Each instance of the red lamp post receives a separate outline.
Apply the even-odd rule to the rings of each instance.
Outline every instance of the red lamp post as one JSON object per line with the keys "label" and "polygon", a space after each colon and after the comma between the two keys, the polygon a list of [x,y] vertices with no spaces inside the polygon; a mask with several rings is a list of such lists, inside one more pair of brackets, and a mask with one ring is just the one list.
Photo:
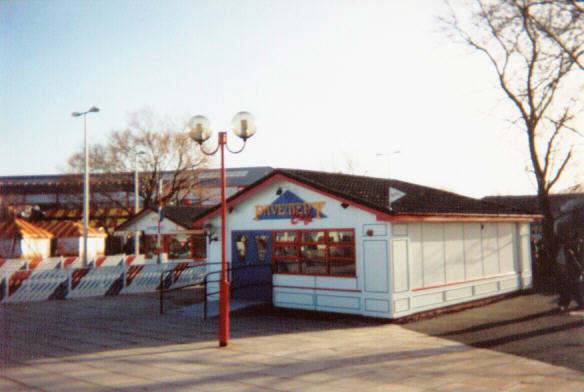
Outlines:
{"label": "red lamp post", "polygon": [[210,156],[220,152],[221,194],[221,266],[219,310],[219,346],[223,347],[227,346],[229,339],[229,282],[227,272],[226,230],[227,222],[226,183],[224,157],[225,153],[225,149],[232,153],[236,154],[242,152],[245,147],[247,139],[254,135],[256,130],[254,118],[249,112],[239,112],[234,117],[232,121],[233,132],[243,140],[243,146],[238,150],[231,150],[227,144],[227,132],[219,132],[218,137],[218,146],[212,151],[206,151],[203,147],[203,143],[211,137],[211,132],[208,119],[202,115],[195,116],[189,121],[188,126],[189,134],[192,139],[199,144],[202,152],[206,155]]}

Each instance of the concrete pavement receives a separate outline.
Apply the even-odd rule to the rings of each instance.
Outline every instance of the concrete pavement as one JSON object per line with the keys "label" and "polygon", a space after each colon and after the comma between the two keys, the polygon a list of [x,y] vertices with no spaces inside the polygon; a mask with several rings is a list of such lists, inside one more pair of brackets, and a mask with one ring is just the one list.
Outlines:
{"label": "concrete pavement", "polygon": [[[445,334],[457,330],[484,325],[485,321],[470,317],[476,324],[462,321],[461,313],[442,316],[434,320],[458,317],[449,331],[445,322],[430,321],[405,325],[326,314],[314,314],[263,309],[243,311],[232,317],[232,341],[230,347],[219,349],[216,342],[217,319],[205,321],[185,315],[177,304],[169,303],[167,314],[159,315],[155,296],[121,296],[117,297],[24,304],[11,304],[0,307],[0,390],[88,391],[99,390],[270,391],[501,391],[584,391],[584,373],[574,367],[559,366],[551,361],[513,354],[503,350],[476,348]],[[522,296],[503,302],[505,310],[516,305],[523,306]],[[545,301],[545,298],[532,297],[530,301]],[[483,312],[494,312],[485,306]]]}

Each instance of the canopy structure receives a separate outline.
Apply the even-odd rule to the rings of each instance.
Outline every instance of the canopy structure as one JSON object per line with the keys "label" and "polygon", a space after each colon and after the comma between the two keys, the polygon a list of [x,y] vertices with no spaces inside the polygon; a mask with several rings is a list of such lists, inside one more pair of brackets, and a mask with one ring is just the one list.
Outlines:
{"label": "canopy structure", "polygon": [[16,218],[6,221],[0,223],[0,239],[5,239],[39,238],[50,239],[54,237],[50,232],[42,228],[23,219]]}
{"label": "canopy structure", "polygon": [[[79,221],[52,220],[54,221],[42,221],[36,222],[37,226],[51,233],[54,237],[52,249],[53,256],[81,256],[84,242],[83,237],[83,224]],[[92,258],[98,256],[105,255],[105,241],[107,234],[103,229],[99,229],[90,226],[88,229],[88,257]]]}
{"label": "canopy structure", "polygon": [[14,218],[6,221],[0,222],[0,257],[10,258],[27,257],[40,257],[44,258],[50,256],[51,240],[55,237],[50,232],[23,219],[18,218]]}
{"label": "canopy structure", "polygon": [[[43,221],[35,222],[36,226],[45,230],[52,234],[55,238],[79,237],[83,237],[83,226],[81,222],[77,221],[70,221],[56,220],[54,221]],[[88,237],[98,237],[103,238],[107,237],[107,233],[102,229],[100,229],[89,226],[88,229]]]}

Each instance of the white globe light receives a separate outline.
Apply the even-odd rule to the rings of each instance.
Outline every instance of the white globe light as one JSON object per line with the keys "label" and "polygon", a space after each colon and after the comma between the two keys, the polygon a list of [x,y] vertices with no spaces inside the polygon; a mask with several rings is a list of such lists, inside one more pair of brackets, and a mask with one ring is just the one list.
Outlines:
{"label": "white globe light", "polygon": [[252,114],[248,112],[242,111],[235,115],[232,121],[232,128],[234,133],[245,141],[256,133],[256,127],[255,120]]}
{"label": "white globe light", "polygon": [[192,140],[200,144],[204,143],[207,140],[211,137],[212,131],[210,130],[209,121],[207,118],[201,115],[197,115],[190,119],[187,126],[189,134]]}

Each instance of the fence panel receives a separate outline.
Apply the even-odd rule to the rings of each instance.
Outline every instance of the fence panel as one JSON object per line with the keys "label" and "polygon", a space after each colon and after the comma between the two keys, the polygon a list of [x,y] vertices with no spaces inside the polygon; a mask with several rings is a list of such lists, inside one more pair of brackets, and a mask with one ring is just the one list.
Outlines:
{"label": "fence panel", "polygon": [[155,264],[148,264],[146,265],[133,265],[129,266],[126,275],[126,287],[121,292],[122,294],[151,292],[156,291],[160,283],[160,276],[162,271],[165,270],[166,266]]}
{"label": "fence panel", "polygon": [[174,274],[173,272],[173,282],[170,287],[178,287],[191,284],[202,283],[204,279],[206,272],[206,264],[195,265],[186,263],[180,263],[180,268],[179,266]]}
{"label": "fence panel", "polygon": [[15,271],[26,269],[27,261],[28,260],[20,258],[18,259],[2,259],[0,262],[0,273],[11,273]]}
{"label": "fence panel", "polygon": [[[113,266],[94,268],[83,268],[75,269],[72,274],[72,282],[71,291],[70,290],[66,298],[75,298],[96,296],[115,295],[118,285],[120,290],[124,280],[125,267],[123,266]],[[78,283],[74,284],[75,280],[73,275],[78,276]]]}
{"label": "fence panel", "polygon": [[68,276],[67,271],[59,269],[36,269],[33,271],[18,271],[13,274],[10,279],[9,290],[9,295],[5,301],[10,303],[19,302],[27,302],[47,300],[54,296],[56,291],[63,288],[67,283]]}
{"label": "fence panel", "polygon": [[0,260],[0,302],[5,303],[27,302],[45,300],[89,297],[136,293],[155,292],[160,286],[160,279],[162,271],[168,271],[163,282],[163,288],[168,289],[191,284],[202,283],[207,269],[204,263],[196,264],[185,262],[171,262],[156,264],[156,259],[145,259],[143,255],[137,256],[114,255],[98,257],[86,267],[81,267],[81,259],[77,257],[56,257],[44,259],[16,259]]}

